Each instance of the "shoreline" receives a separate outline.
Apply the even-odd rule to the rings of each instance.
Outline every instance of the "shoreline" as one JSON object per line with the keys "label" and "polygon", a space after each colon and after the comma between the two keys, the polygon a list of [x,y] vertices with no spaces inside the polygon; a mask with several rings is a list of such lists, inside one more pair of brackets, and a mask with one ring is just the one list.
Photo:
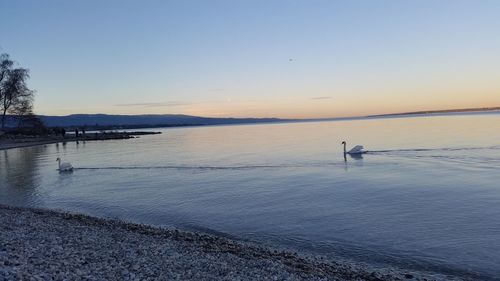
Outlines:
{"label": "shoreline", "polygon": [[44,145],[57,143],[64,142],[73,142],[77,140],[73,139],[46,139],[44,140],[40,140],[21,142],[11,142],[3,140],[0,140],[0,151],[3,150],[18,148],[35,146],[40,145]]}
{"label": "shoreline", "polygon": [[121,132],[97,133],[89,133],[85,138],[81,137],[77,138],[71,135],[65,138],[58,136],[52,136],[33,138],[26,138],[0,139],[0,151],[3,150],[41,145],[53,144],[56,143],[79,142],[94,141],[117,140],[124,140],[128,139],[137,138],[137,136],[148,135],[161,134],[161,132],[143,132],[139,131],[135,132],[130,132],[125,131]]}
{"label": "shoreline", "polygon": [[99,280],[106,279],[135,280],[151,279],[240,280],[253,280],[257,279],[276,280],[464,280],[458,277],[393,268],[371,268],[365,265],[352,262],[327,260],[320,257],[313,257],[284,250],[279,250],[212,234],[176,230],[70,213],[57,211],[0,205],[0,279],[30,279],[31,277],[45,279],[81,279]]}

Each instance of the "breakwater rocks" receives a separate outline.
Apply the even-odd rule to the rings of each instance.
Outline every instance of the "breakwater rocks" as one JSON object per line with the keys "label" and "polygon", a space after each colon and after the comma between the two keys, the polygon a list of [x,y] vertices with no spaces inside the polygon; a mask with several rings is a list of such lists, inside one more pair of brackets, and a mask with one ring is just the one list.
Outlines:
{"label": "breakwater rocks", "polygon": [[281,251],[213,235],[166,229],[112,220],[95,218],[90,216],[43,210],[0,206],[0,280],[424,280],[447,279],[442,276],[438,278],[434,275],[390,269],[369,270],[364,266],[343,262],[328,261],[299,255],[291,252]]}
{"label": "breakwater rocks", "polygon": [[90,133],[85,135],[75,139],[75,140],[84,141],[102,140],[123,139],[128,139],[133,138],[137,136],[148,135],[161,134],[161,132],[149,132],[145,131],[141,132],[140,131],[134,132],[128,132],[124,131],[126,132],[110,132]]}

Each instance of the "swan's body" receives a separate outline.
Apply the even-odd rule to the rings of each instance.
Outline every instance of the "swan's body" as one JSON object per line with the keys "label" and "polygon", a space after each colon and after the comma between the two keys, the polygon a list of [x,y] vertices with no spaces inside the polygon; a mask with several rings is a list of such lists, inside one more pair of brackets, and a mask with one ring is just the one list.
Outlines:
{"label": "swan's body", "polygon": [[59,170],[60,172],[67,171],[71,171],[73,170],[73,166],[69,163],[65,162],[61,163],[61,159],[59,158],[57,158],[56,161],[57,161],[59,166]]}
{"label": "swan's body", "polygon": [[347,152],[349,154],[359,154],[364,152],[363,149],[364,147],[360,145],[356,145],[356,146],[352,148],[352,149]]}
{"label": "swan's body", "polygon": [[344,147],[344,154],[362,154],[367,152],[362,149],[365,148],[361,145],[358,145],[354,146],[351,150],[347,151],[346,150],[346,143],[344,140],[342,143]]}

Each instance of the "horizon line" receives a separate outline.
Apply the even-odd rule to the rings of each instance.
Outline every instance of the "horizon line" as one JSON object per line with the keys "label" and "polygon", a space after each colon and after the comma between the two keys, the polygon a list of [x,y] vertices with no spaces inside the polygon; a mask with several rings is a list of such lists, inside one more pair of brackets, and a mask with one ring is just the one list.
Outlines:
{"label": "horizon line", "polygon": [[495,106],[491,107],[485,107],[463,108],[450,109],[436,110],[425,110],[405,112],[388,113],[384,113],[367,115],[345,116],[330,117],[310,118],[292,118],[270,117],[212,117],[193,115],[184,114],[178,113],[170,113],[162,114],[158,113],[148,114],[119,114],[97,113],[75,113],[64,115],[58,115],[36,114],[34,115],[39,116],[66,117],[76,115],[98,115],[121,116],[176,116],[185,116],[205,118],[212,119],[268,119],[291,120],[322,120],[335,119],[356,118],[379,117],[387,116],[408,115],[428,114],[437,113],[449,113],[489,111],[493,111],[500,110],[500,106]]}

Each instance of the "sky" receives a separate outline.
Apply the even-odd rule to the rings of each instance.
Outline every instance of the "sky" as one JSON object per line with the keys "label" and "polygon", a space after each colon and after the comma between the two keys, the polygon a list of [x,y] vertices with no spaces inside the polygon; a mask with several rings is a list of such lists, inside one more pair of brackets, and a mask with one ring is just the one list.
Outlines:
{"label": "sky", "polygon": [[181,0],[175,1],[79,0],[75,1],[57,0],[0,0],[0,53],[8,53],[20,66],[30,69],[29,87],[36,90],[35,112],[44,115],[64,115],[78,113],[137,114],[182,114],[216,117],[255,117],[316,118],[358,116],[411,111],[500,106],[500,0],[473,0],[377,0],[322,1],[314,0]]}

